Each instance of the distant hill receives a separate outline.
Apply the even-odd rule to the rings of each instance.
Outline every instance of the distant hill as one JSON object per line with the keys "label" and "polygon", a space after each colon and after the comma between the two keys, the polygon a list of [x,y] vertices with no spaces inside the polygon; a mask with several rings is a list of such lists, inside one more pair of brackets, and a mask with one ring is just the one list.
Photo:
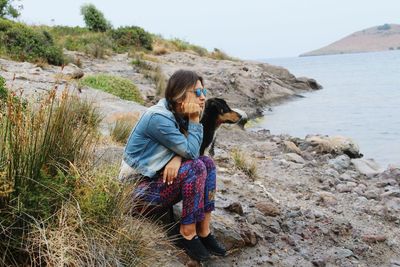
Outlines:
{"label": "distant hill", "polygon": [[338,54],[355,53],[370,52],[392,50],[400,50],[400,25],[396,24],[383,24],[385,25],[377,26],[359,31],[352,34],[327,46],[299,55],[302,56],[310,56],[325,55]]}

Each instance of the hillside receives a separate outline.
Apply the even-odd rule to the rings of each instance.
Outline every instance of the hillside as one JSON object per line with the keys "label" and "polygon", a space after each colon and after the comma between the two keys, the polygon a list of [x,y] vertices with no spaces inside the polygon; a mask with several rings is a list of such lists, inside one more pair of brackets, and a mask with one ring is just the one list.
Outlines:
{"label": "hillside", "polygon": [[371,52],[392,50],[396,50],[400,49],[400,25],[396,24],[383,24],[385,25],[377,26],[373,27],[356,32],[337,41],[324,47],[299,55],[302,56],[313,56],[324,55],[339,54],[356,53]]}

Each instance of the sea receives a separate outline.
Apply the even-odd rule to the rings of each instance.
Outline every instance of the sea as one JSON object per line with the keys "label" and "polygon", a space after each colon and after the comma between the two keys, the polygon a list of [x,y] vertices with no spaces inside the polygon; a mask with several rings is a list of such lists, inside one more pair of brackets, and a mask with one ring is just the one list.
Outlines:
{"label": "sea", "polygon": [[364,157],[374,159],[382,168],[386,168],[389,164],[400,165],[400,51],[394,51],[303,57],[264,59],[263,62],[284,67],[297,77],[304,76],[315,79],[323,86],[322,90],[302,94],[303,98],[297,98],[265,110],[265,115],[256,127],[270,130],[272,134],[289,134],[293,136],[304,138],[308,134],[338,135],[350,137],[358,144]]}

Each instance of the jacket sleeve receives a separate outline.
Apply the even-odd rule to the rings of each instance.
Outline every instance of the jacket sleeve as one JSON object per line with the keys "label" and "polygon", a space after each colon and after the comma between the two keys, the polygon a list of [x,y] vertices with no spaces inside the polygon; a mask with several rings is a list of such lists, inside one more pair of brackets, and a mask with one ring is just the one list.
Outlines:
{"label": "jacket sleeve", "polygon": [[170,118],[167,117],[160,114],[155,113],[151,117],[147,126],[147,132],[150,137],[151,138],[184,158],[189,159],[193,159],[199,157],[199,152],[203,137],[203,128],[202,124],[189,122],[188,131],[188,135],[187,137],[179,131],[179,130],[176,126],[176,122]]}

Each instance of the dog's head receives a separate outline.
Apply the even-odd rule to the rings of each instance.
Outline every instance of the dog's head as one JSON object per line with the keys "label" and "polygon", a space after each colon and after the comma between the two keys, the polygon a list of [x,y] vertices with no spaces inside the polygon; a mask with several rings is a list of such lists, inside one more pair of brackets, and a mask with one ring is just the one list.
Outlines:
{"label": "dog's head", "polygon": [[242,115],[238,112],[231,109],[226,102],[226,101],[220,98],[211,98],[206,101],[204,113],[208,115],[212,115],[217,117],[216,120],[217,126],[221,125],[223,123],[227,123],[231,124],[239,122],[242,118]]}

